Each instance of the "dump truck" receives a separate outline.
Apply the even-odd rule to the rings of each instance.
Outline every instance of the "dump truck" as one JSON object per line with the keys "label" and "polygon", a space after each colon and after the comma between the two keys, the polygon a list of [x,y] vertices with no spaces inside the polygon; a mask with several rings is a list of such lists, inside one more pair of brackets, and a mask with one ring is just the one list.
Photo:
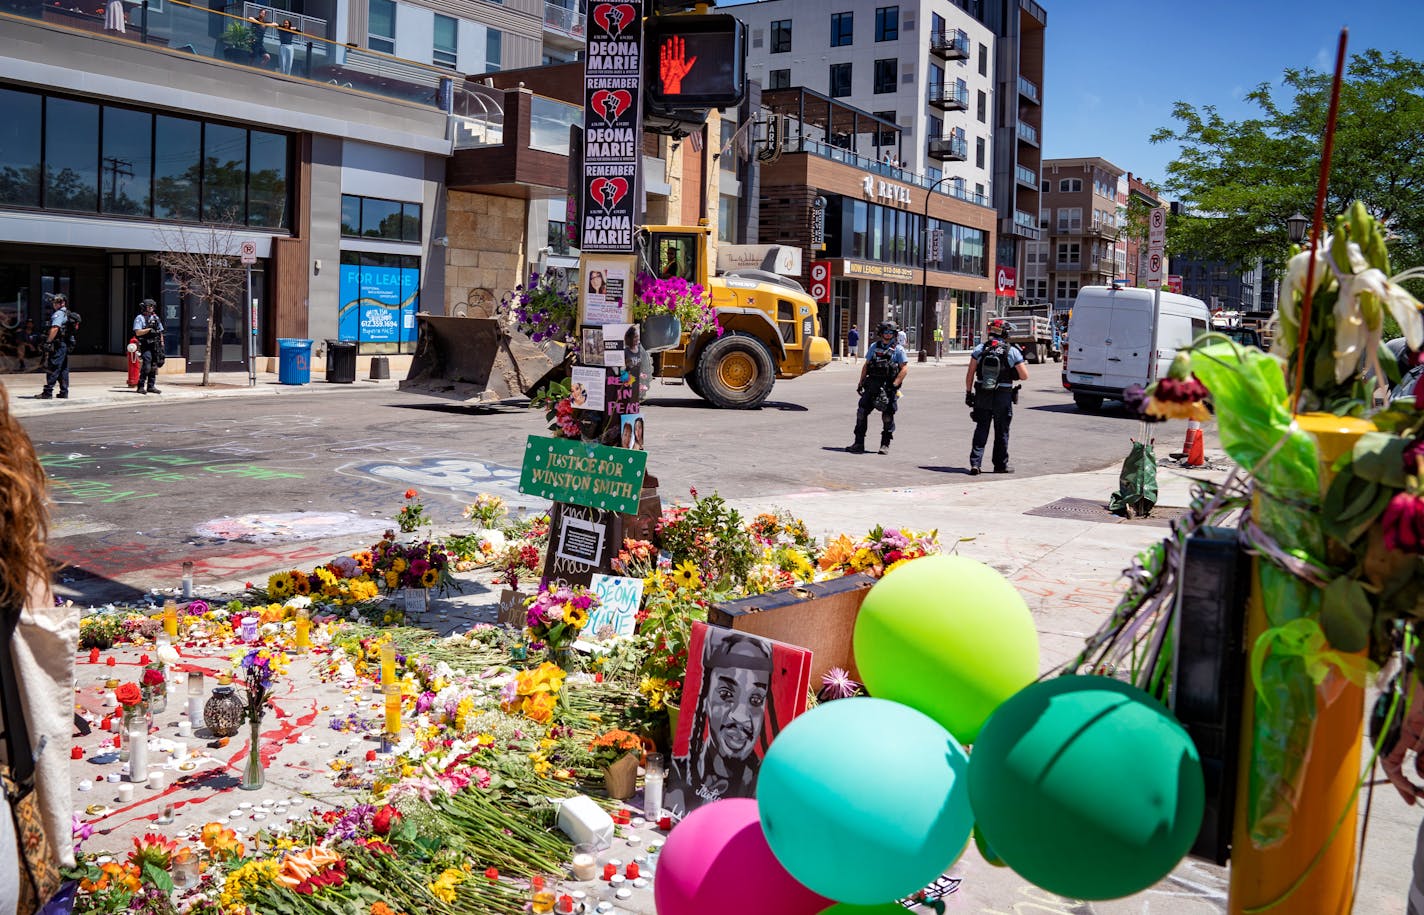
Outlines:
{"label": "dump truck", "polygon": [[1029,363],[1038,364],[1045,362],[1050,358],[1057,362],[1061,356],[1060,339],[1056,333],[1052,313],[1053,306],[1049,303],[1022,303],[1009,306],[1003,316],[1011,326],[1009,342],[1019,347]]}
{"label": "dump truck", "polygon": [[[711,296],[723,333],[683,334],[677,347],[653,355],[654,376],[683,380],[691,391],[715,406],[734,409],[756,408],[767,400],[775,380],[793,378],[829,364],[832,355],[828,341],[820,335],[817,304],[793,279],[760,270],[740,270],[709,278],[708,227],[651,226],[639,232],[639,269],[665,277],[676,275],[705,286]],[[407,378],[399,384],[401,390],[465,401],[488,402],[529,395],[566,371],[567,350],[560,344],[535,344],[522,334],[509,332],[499,319],[419,314],[417,347]]]}
{"label": "dump truck", "polygon": [[709,277],[708,227],[648,226],[640,234],[640,264],[661,276],[679,275],[708,289],[723,333],[683,334],[680,346],[654,355],[654,376],[683,380],[694,394],[720,408],[751,409],[765,403],[776,379],[791,379],[823,367],[831,362],[830,344],[820,333],[817,303],[791,278],[760,270],[737,270]]}

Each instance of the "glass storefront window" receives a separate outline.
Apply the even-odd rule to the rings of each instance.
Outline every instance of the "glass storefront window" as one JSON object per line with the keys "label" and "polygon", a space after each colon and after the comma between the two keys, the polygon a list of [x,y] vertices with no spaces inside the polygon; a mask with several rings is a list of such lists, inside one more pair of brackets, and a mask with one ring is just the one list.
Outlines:
{"label": "glass storefront window", "polygon": [[44,204],[46,208],[90,212],[97,210],[98,193],[99,105],[90,103],[52,97],[47,100],[45,136],[45,189]]}
{"label": "glass storefront window", "polygon": [[42,95],[0,88],[0,204],[31,207],[40,207],[41,124]]}
{"label": "glass storefront window", "polygon": [[865,257],[868,249],[868,205],[862,201],[855,201],[853,205],[853,229],[852,256],[859,257]]}
{"label": "glass storefront window", "polygon": [[153,117],[149,112],[106,106],[103,111],[103,133],[100,184],[101,209],[104,213],[148,217],[151,212],[151,189],[153,173],[152,139]]}
{"label": "glass storefront window", "polygon": [[367,252],[343,251],[340,257],[338,333],[339,339],[357,342],[359,353],[400,353],[413,351],[416,335],[416,314],[419,310],[420,258],[416,256]]}
{"label": "glass storefront window", "polygon": [[201,174],[202,125],[200,121],[159,115],[155,119],[155,144],[160,153],[155,162],[155,197],[154,216],[159,219],[198,221],[200,214],[198,198]]}
{"label": "glass storefront window", "polygon": [[247,224],[254,227],[285,228],[288,224],[287,202],[288,140],[287,135],[256,131],[250,133],[250,148],[248,168],[248,199]]}
{"label": "glass storefront window", "polygon": [[367,237],[401,240],[401,206],[399,202],[372,198],[363,198],[362,205],[361,235]]}
{"label": "glass storefront window", "polygon": [[245,211],[245,204],[247,161],[247,130],[240,128],[219,124],[207,123],[204,130],[203,153],[203,217],[205,221],[226,224],[241,224]]}

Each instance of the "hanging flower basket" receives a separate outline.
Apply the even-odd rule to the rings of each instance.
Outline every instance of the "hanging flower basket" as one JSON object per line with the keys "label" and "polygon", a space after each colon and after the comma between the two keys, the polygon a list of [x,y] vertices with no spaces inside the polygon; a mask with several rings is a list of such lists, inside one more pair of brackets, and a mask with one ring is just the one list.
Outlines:
{"label": "hanging flower basket", "polygon": [[682,335],[682,323],[678,316],[670,314],[655,314],[646,318],[641,325],[641,339],[642,347],[649,352],[659,352],[673,349],[679,345]]}

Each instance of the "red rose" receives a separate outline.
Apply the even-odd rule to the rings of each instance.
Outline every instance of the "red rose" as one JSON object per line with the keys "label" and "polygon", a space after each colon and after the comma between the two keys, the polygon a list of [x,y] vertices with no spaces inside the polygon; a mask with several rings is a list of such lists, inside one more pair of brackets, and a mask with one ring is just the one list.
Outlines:
{"label": "red rose", "polygon": [[146,686],[157,686],[162,685],[165,681],[164,675],[162,671],[158,669],[149,667],[145,669],[142,676],[142,683]]}
{"label": "red rose", "polygon": [[387,804],[377,811],[373,819],[372,826],[373,830],[377,835],[384,836],[388,835],[395,821],[399,819],[399,812]]}
{"label": "red rose", "polygon": [[129,707],[137,705],[142,699],[142,692],[139,686],[134,683],[124,683],[115,689],[115,696],[117,701],[124,707]]}

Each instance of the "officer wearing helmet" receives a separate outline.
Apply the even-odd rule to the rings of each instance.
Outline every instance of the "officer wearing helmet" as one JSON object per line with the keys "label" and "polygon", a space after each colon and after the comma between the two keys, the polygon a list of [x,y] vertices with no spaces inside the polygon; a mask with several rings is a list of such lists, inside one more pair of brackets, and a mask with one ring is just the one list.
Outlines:
{"label": "officer wearing helmet", "polygon": [[854,430],[854,442],[847,450],[853,453],[864,453],[869,413],[878,408],[882,413],[882,427],[879,454],[888,454],[895,427],[894,417],[897,407],[898,394],[908,369],[908,359],[904,348],[897,343],[898,330],[893,322],[883,322],[877,327],[875,339],[867,348],[857,390],[860,396]]}
{"label": "officer wearing helmet", "polygon": [[133,332],[138,341],[141,360],[141,367],[136,391],[141,394],[160,393],[155,383],[158,369],[164,361],[164,326],[161,319],[157,314],[155,300],[146,297],[141,303],[141,313],[134,319]]}
{"label": "officer wearing helmet", "polygon": [[966,377],[966,404],[976,425],[972,441],[969,474],[979,475],[991,424],[994,432],[992,460],[995,473],[1012,473],[1012,468],[1008,463],[1009,430],[1012,418],[1013,404],[1017,400],[1019,387],[1016,383],[1028,378],[1025,359],[1021,351],[1006,341],[1010,330],[1009,323],[1001,318],[993,318],[987,325],[988,340],[973,349]]}

